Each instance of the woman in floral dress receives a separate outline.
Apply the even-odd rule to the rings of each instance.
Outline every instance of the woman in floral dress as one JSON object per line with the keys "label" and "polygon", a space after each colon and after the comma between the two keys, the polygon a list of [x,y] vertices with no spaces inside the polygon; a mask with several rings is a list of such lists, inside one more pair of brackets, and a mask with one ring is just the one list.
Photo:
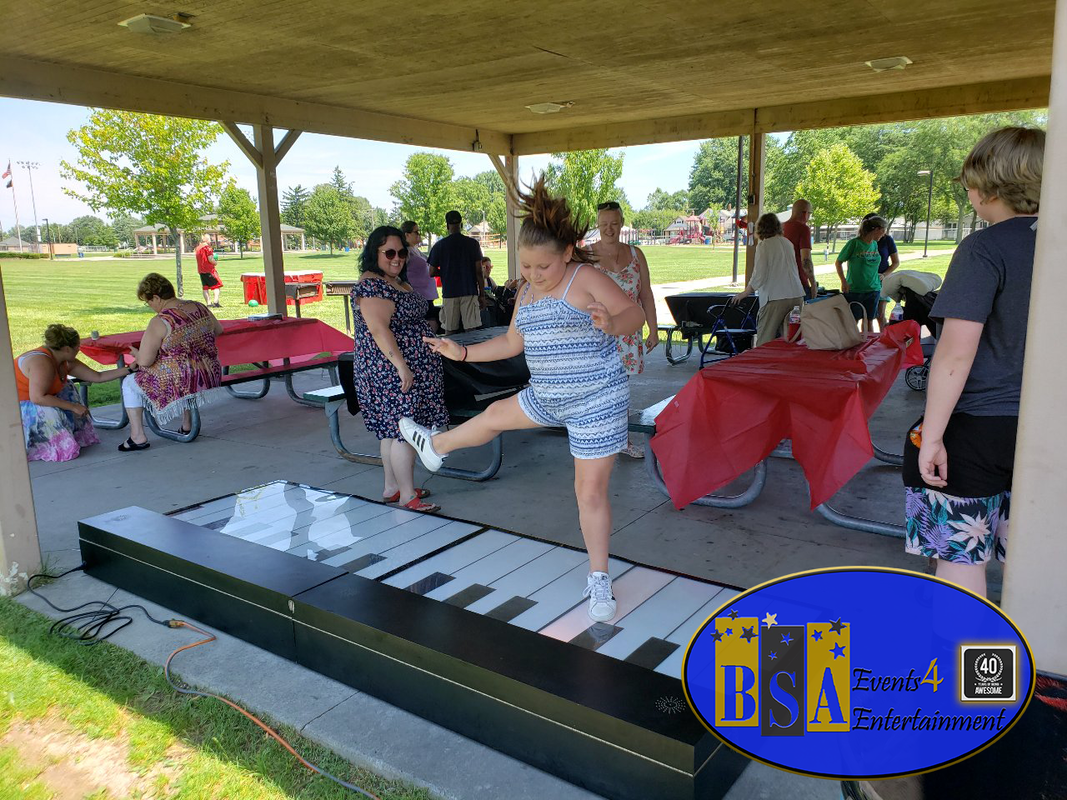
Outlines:
{"label": "woman in floral dress", "polygon": [[[624,220],[620,205],[616,202],[605,202],[598,205],[597,224],[601,239],[590,248],[596,258],[596,266],[613,279],[632,301],[641,306],[645,313],[649,334],[646,340],[641,330],[629,335],[618,337],[617,342],[621,359],[628,376],[639,375],[643,370],[643,356],[658,345],[659,339],[655,302],[651,290],[647,261],[640,248],[621,243],[619,239]],[[632,458],[644,458],[644,449],[628,440],[627,446],[622,452]]]}
{"label": "woman in floral dress", "polygon": [[118,379],[131,373],[126,367],[97,372],[77,359],[80,347],[80,338],[76,330],[66,325],[52,324],[47,327],[42,346],[22,354],[15,359],[15,376],[28,460],[59,462],[77,458],[82,448],[99,442],[87,409],[80,401],[67,376],[94,383]]}
{"label": "woman in floral dress", "polygon": [[401,230],[383,225],[371,233],[361,255],[360,264],[361,277],[351,294],[354,325],[354,383],[365,424],[379,439],[384,472],[383,501],[399,503],[412,510],[431,512],[439,511],[441,506],[424,501],[430,491],[414,488],[415,451],[401,437],[397,424],[401,417],[408,417],[429,428],[444,427],[449,421],[443,393],[443,372],[441,358],[426,345],[422,337],[432,335],[426,319],[428,301],[406,282],[406,261],[408,250]]}
{"label": "woman in floral dress", "polygon": [[150,273],[138,284],[137,295],[156,315],[148,324],[139,346],[130,348],[136,372],[124,380],[122,386],[123,402],[130,420],[131,435],[118,449],[125,453],[149,448],[143,422],[143,408],[147,402],[155,419],[162,424],[180,415],[182,419],[181,433],[189,432],[191,422],[190,405],[202,405],[221,384],[222,372],[215,339],[222,331],[222,326],[204,304],[177,298],[171,281],[157,273]]}

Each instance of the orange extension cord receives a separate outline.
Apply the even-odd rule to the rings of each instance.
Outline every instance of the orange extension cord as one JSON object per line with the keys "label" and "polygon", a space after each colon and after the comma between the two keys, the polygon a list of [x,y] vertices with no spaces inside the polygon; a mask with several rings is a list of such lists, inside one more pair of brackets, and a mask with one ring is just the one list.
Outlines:
{"label": "orange extension cord", "polygon": [[207,638],[183,646],[173,651],[167,658],[164,665],[164,675],[168,683],[178,692],[183,694],[214,698],[224,703],[239,712],[253,722],[290,752],[298,761],[310,770],[327,778],[346,788],[373,800],[381,800],[377,796],[370,792],[347,782],[323,770],[305,759],[282,737],[275,731],[252,714],[226,698],[218,695],[180,687],[171,679],[169,670],[172,659],[183,651],[216,641],[217,637],[185,621],[173,619],[166,623],[171,628],[183,627],[197,632]]}

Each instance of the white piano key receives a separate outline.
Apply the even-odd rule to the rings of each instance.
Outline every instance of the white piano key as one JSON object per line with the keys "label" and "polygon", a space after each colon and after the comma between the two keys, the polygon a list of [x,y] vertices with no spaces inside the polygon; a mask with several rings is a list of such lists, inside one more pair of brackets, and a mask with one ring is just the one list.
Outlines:
{"label": "white piano key", "polygon": [[654,670],[675,677],[680,677],[681,669],[685,651],[691,639],[703,622],[720,607],[730,599],[738,595],[738,591],[722,587],[709,601],[680,625],[666,637],[667,641],[679,644],[680,648]]}
{"label": "white piano key", "polygon": [[385,559],[359,571],[357,575],[373,579],[392,571],[479,530],[479,526],[457,522],[450,522],[446,525],[432,530],[422,536],[408,540],[402,544],[380,555],[386,555]]}
{"label": "white piano key", "polygon": [[[584,610],[588,602],[581,597],[586,585],[589,572],[587,558],[583,558],[579,564],[566,573],[529,596],[537,605],[510,621],[511,623],[529,630],[538,630],[580,604]],[[609,571],[613,578],[618,578],[632,567],[631,563],[615,559],[609,559]]]}
{"label": "white piano key", "polygon": [[[351,534],[359,539],[345,552],[332,557],[323,562],[333,566],[341,566],[363,555],[374,553],[384,556],[385,552],[435,529],[450,524],[449,520],[429,515],[416,515],[416,519],[396,525],[386,514],[358,524],[351,529]],[[471,531],[477,530],[477,526],[468,526]]]}
{"label": "white piano key", "polygon": [[506,545],[472,563],[469,562],[457,570],[442,570],[454,575],[455,580],[451,582],[451,587],[443,587],[428,594],[431,598],[445,600],[473,584],[490,585],[492,581],[510,572],[551,548],[550,544],[511,536]]}
{"label": "white piano key", "polygon": [[677,577],[625,617],[622,621],[612,620],[612,624],[622,627],[623,631],[599,648],[598,652],[624,660],[635,650],[652,637],[664,639],[679,625],[711,599],[719,591],[720,587],[686,578]]}
{"label": "white piano key", "polygon": [[[613,582],[613,593],[616,599],[617,607],[616,616],[607,622],[618,627],[625,627],[627,616],[666,585],[674,579],[673,575],[644,567],[634,567]],[[588,615],[587,603],[584,603],[538,631],[542,634],[563,641],[569,641],[594,624]]]}
{"label": "white piano key", "polygon": [[432,573],[439,572],[451,575],[471,564],[504,547],[511,545],[519,537],[490,530],[476,536],[388,578],[383,582],[404,589]]}
{"label": "white piano key", "polygon": [[513,597],[528,597],[580,564],[588,562],[585,552],[554,546],[544,554],[490,584],[493,593],[468,606],[469,611],[486,614]]}

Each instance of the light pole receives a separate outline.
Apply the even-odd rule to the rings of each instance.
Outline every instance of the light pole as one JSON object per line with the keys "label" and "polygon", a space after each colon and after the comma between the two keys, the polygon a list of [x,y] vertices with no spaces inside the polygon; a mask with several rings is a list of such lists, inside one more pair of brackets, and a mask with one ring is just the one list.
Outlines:
{"label": "light pole", "polygon": [[54,251],[48,218],[43,218],[46,226],[46,240],[48,244],[49,250],[50,260],[54,260]]}
{"label": "light pole", "polygon": [[34,193],[32,179],[33,170],[39,169],[39,163],[31,161],[18,161],[17,163],[28,171],[31,194],[31,202],[33,209],[37,241],[37,245],[36,252],[40,252],[41,244],[41,235],[36,213]]}
{"label": "light pole", "polygon": [[925,175],[929,176],[928,205],[923,259],[927,257],[930,227],[932,199],[932,170],[920,170],[917,174],[921,176]]}

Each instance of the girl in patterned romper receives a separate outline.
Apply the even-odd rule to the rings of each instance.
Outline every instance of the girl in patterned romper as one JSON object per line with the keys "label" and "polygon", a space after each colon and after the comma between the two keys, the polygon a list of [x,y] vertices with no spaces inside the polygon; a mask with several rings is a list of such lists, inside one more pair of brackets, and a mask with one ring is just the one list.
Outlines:
{"label": "girl in patterned romper", "polygon": [[431,349],[452,360],[481,362],[505,359],[523,352],[531,374],[530,386],[517,395],[494,403],[482,414],[451,430],[435,434],[411,420],[401,419],[400,432],[415,449],[425,467],[433,473],[451,451],[485,444],[504,431],[540,427],[566,427],[575,466],[575,487],[580,523],[591,566],[583,596],[589,598],[589,616],[596,621],[612,620],[617,610],[608,572],[609,539],[612,527],[608,485],[616,454],[627,446],[628,379],[618,354],[615,337],[640,331],[645,321],[644,314],[611,279],[590,265],[591,256],[577,245],[587,231],[577,228],[565,199],[550,197],[542,176],[527,194],[520,195],[524,217],[517,239],[523,283],[512,322],[506,335],[467,348],[448,339],[426,338]]}

